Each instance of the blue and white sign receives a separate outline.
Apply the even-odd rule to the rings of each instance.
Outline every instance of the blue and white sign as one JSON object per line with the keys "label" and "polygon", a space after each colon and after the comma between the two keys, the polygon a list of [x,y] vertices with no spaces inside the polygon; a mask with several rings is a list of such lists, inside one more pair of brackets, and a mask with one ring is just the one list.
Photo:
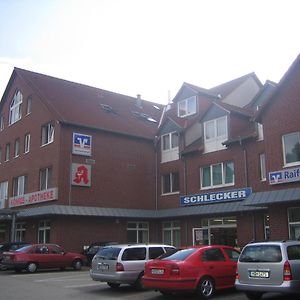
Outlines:
{"label": "blue and white sign", "polygon": [[74,154],[86,156],[91,156],[92,148],[92,136],[78,133],[73,133],[73,142],[72,153]]}
{"label": "blue and white sign", "polygon": [[269,174],[269,184],[272,185],[300,181],[300,168],[298,167],[299,168],[295,168],[277,171],[271,172]]}
{"label": "blue and white sign", "polygon": [[180,197],[180,205],[183,206],[197,205],[204,204],[208,204],[218,202],[235,201],[239,200],[243,200],[249,196],[252,192],[252,188],[242,188],[244,189],[239,189],[227,191],[212,192],[208,193],[191,195],[183,196]]}

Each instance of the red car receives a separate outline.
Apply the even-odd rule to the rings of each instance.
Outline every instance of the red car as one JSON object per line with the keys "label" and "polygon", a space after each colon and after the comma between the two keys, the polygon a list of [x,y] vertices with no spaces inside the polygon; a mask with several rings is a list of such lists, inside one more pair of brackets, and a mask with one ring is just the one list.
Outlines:
{"label": "red car", "polygon": [[64,269],[68,267],[72,267],[76,270],[80,270],[82,266],[86,261],[86,257],[83,255],[78,253],[66,252],[59,246],[55,244],[30,244],[32,245],[25,246],[14,251],[4,252],[3,254],[2,265],[9,269],[14,269],[17,273],[24,269],[28,272],[33,273],[37,271],[37,269],[56,268]]}
{"label": "red car", "polygon": [[191,291],[196,293],[203,298],[210,298],[216,290],[234,287],[238,257],[240,252],[231,246],[213,245],[211,246],[206,246],[192,247],[180,250],[168,256],[155,259],[146,263],[143,279],[144,288],[152,289],[160,291],[163,295],[167,295],[181,291]]}

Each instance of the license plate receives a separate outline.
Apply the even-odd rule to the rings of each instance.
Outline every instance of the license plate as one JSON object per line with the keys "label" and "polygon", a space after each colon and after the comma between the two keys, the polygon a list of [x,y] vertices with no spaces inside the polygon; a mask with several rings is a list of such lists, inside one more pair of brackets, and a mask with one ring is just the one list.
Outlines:
{"label": "license plate", "polygon": [[259,270],[249,270],[249,277],[252,278],[269,278],[270,274],[270,272],[269,271]]}
{"label": "license plate", "polygon": [[158,275],[164,274],[164,270],[162,269],[151,269],[151,274],[160,274]]}
{"label": "license plate", "polygon": [[109,265],[107,264],[100,263],[102,264],[98,264],[97,269],[100,270],[108,270],[109,269]]}

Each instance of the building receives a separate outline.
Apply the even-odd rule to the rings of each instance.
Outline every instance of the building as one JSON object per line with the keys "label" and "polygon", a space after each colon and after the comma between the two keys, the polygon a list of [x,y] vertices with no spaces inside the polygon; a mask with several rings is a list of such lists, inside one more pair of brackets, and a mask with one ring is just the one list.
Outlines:
{"label": "building", "polygon": [[179,245],[223,243],[241,247],[252,239],[280,239],[297,238],[300,234],[300,171],[299,136],[300,60],[299,56],[278,84],[268,81],[263,85],[253,72],[213,88],[205,89],[185,82],[171,103],[166,106],[142,100],[140,96],[134,98],[16,68],[13,73],[0,103],[0,232],[0,240],[49,241],[64,245],[66,249],[79,250],[85,245],[95,241],[139,242],[161,242]]}

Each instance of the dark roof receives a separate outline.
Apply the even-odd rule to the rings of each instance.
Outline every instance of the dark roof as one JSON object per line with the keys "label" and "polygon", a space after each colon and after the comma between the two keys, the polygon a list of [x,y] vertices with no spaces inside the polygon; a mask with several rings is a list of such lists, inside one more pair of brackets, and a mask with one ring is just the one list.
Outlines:
{"label": "dark roof", "polygon": [[[164,218],[183,217],[195,215],[206,215],[220,213],[235,213],[249,211],[249,207],[244,205],[244,201],[239,201],[211,204],[207,204],[176,208],[170,209],[155,210],[133,209],[110,208],[98,207],[75,206],[57,205],[50,205],[31,208],[25,208],[18,213],[18,217],[24,218],[29,217],[54,216],[60,215],[63,216],[71,216],[104,217],[127,218],[153,219]],[[252,207],[251,210],[262,209],[257,207]]]}
{"label": "dark roof", "polygon": [[88,127],[148,138],[153,138],[157,130],[158,123],[162,113],[163,105],[124,95],[93,87],[49,76],[17,68],[15,68],[12,76],[19,76],[47,106],[56,116],[59,121],[65,123],[82,125]]}
{"label": "dark roof", "polygon": [[254,206],[268,206],[274,204],[282,204],[284,203],[298,201],[299,203],[300,197],[300,188],[290,188],[288,189],[284,189],[269,191],[253,193],[246,199],[244,203],[245,205]]}

